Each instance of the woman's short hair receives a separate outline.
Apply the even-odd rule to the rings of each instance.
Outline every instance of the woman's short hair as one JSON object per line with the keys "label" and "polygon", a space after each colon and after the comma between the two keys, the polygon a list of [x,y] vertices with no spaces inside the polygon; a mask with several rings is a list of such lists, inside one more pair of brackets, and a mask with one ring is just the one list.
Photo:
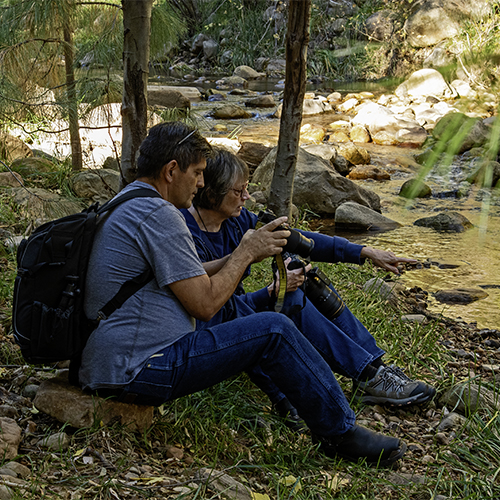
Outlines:
{"label": "woman's short hair", "polygon": [[234,183],[241,179],[248,179],[249,175],[249,170],[247,164],[235,154],[224,148],[219,147],[213,149],[213,154],[207,158],[207,165],[204,171],[204,187],[199,189],[193,201],[195,207],[207,209],[217,209],[221,204],[225,196],[233,188]]}
{"label": "woman's short hair", "polygon": [[185,172],[190,165],[198,163],[211,154],[212,148],[205,138],[196,129],[181,122],[165,122],[157,125],[153,126],[139,148],[139,156],[137,160],[137,178],[146,177],[152,179],[157,179],[160,175],[164,165],[175,159],[181,171]]}

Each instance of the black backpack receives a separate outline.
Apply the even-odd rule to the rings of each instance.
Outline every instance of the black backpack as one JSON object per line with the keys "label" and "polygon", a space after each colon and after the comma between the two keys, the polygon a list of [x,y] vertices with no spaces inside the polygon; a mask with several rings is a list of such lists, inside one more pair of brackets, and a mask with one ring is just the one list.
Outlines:
{"label": "black backpack", "polygon": [[[12,317],[14,337],[25,360],[33,364],[43,364],[72,359],[72,366],[77,369],[82,351],[88,338],[100,319],[105,319],[137,291],[153,278],[153,272],[149,270],[124,283],[116,295],[99,312],[99,317],[88,319],[84,312],[84,293],[87,268],[99,216],[126,201],[138,197],[161,197],[155,190],[140,188],[129,191],[99,207],[98,202],[81,212],[46,223],[35,230],[28,239],[23,240],[17,249],[17,275],[15,280]],[[70,368],[70,375],[76,383],[75,375]]]}

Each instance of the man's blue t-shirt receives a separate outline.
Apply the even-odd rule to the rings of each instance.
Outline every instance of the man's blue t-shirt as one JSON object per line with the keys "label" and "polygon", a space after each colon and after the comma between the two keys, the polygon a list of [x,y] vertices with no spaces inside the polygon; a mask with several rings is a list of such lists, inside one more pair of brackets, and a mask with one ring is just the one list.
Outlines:
{"label": "man's blue t-shirt", "polygon": [[[85,312],[89,318],[95,318],[98,312],[117,292],[122,284],[149,268],[153,269],[154,279],[128,300],[107,319],[102,321],[92,334],[84,350],[79,375],[82,386],[92,389],[105,387],[116,388],[123,386],[133,379],[152,355],[195,329],[195,320],[187,312],[169,288],[170,283],[205,274],[204,269],[197,255],[193,239],[179,210],[170,203],[160,198],[135,198],[120,205],[102,220],[97,230],[88,268],[86,287]],[[148,184],[136,181],[124,189],[120,194],[139,187],[154,189]]]}

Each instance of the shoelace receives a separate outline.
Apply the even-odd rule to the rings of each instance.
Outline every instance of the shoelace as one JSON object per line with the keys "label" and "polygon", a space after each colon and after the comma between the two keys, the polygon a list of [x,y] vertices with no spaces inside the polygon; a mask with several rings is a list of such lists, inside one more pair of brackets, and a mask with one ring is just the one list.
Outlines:
{"label": "shoelace", "polygon": [[403,380],[398,376],[388,369],[383,369],[380,374],[379,379],[373,386],[375,388],[378,386],[382,385],[382,390],[388,392],[392,390],[397,393],[404,391],[405,384]]}
{"label": "shoelace", "polygon": [[396,375],[404,381],[409,382],[413,382],[414,380],[407,376],[400,368],[393,364],[387,367],[387,368]]}

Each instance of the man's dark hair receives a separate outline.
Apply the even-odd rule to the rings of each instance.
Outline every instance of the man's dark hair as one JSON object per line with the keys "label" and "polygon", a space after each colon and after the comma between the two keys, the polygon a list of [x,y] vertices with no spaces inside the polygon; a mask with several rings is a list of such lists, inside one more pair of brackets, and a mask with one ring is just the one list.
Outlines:
{"label": "man's dark hair", "polygon": [[172,160],[176,160],[181,171],[185,172],[190,165],[198,163],[204,158],[210,155],[212,148],[205,138],[195,129],[181,122],[164,122],[152,127],[140,147],[137,163],[137,178],[145,177],[155,179],[159,177],[163,167]]}
{"label": "man's dark hair", "polygon": [[213,153],[207,160],[207,166],[204,172],[204,187],[198,190],[193,201],[195,207],[207,209],[217,209],[221,204],[226,194],[232,189],[235,182],[241,178],[248,179],[249,175],[249,170],[247,164],[235,154],[228,150],[223,148],[214,148]]}

